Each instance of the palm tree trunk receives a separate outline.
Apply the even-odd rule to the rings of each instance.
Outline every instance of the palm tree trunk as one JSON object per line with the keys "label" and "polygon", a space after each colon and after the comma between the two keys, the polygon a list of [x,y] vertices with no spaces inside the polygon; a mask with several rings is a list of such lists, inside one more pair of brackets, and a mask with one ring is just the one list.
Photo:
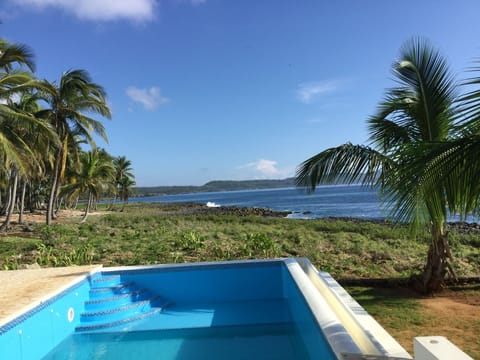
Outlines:
{"label": "palm tree trunk", "polygon": [[15,206],[15,201],[17,189],[18,179],[18,174],[12,170],[12,174],[14,173],[13,177],[13,181],[9,205],[7,208],[6,217],[3,223],[0,228],[3,229],[8,230],[10,224],[11,218],[11,216],[14,210]]}
{"label": "palm tree trunk", "polygon": [[55,164],[54,165],[52,183],[50,192],[49,201],[47,206],[46,221],[46,225],[51,225],[52,220],[54,215],[54,206],[56,202],[56,193],[58,189],[58,183],[60,166],[61,156],[61,151],[59,151],[55,160]]}
{"label": "palm tree trunk", "polygon": [[73,209],[76,210],[78,206],[79,196],[77,196],[74,201],[73,205]]}
{"label": "palm tree trunk", "polygon": [[110,205],[107,210],[108,211],[112,211],[114,209],[114,205],[116,201],[117,197],[117,196],[118,195],[114,194],[112,201]]}
{"label": "palm tree trunk", "polygon": [[26,191],[27,182],[23,180],[22,189],[20,201],[19,218],[18,222],[19,224],[23,224],[23,219],[24,211],[25,205],[24,207]]}
{"label": "palm tree trunk", "polygon": [[420,284],[415,285],[424,293],[429,294],[442,290],[444,285],[445,277],[450,272],[452,276],[456,277],[455,273],[449,262],[452,257],[448,240],[448,234],[445,230],[444,222],[434,222],[431,227],[432,240],[429,247],[426,264],[422,273],[420,276]]}
{"label": "palm tree trunk", "polygon": [[89,193],[87,203],[86,205],[84,214],[82,220],[79,222],[82,223],[86,222],[88,215],[92,200],[92,195],[93,194]]}

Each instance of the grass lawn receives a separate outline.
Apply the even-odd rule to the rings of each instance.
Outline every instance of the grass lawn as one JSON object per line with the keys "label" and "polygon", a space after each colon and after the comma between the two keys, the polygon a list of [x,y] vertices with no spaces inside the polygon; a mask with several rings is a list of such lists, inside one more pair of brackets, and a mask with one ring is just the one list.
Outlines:
{"label": "grass lawn", "polygon": [[[0,235],[0,269],[13,269],[36,262],[42,266],[65,266],[101,263],[105,266],[186,262],[300,256],[308,257],[318,269],[330,272],[337,280],[356,278],[405,278],[420,270],[425,260],[429,241],[429,234],[425,232],[413,236],[406,227],[383,223],[349,220],[296,220],[281,218],[269,218],[245,214],[218,214],[200,209],[199,205],[171,204],[131,204],[122,212],[113,212],[99,216],[90,216],[85,224],[78,224],[79,216],[49,227],[31,222],[27,227],[18,225],[8,233]],[[465,305],[462,309],[451,303],[434,303],[403,289],[381,289],[350,287],[349,291],[386,329],[411,352],[411,338],[422,335],[445,335],[475,358],[480,358],[480,344],[477,336],[480,332],[480,289],[473,287],[442,299]],[[458,276],[478,276],[480,267],[480,233],[450,232],[449,237],[454,257],[454,267]],[[460,312],[467,317],[457,316]],[[458,300],[466,298],[471,302]],[[451,318],[443,318],[450,313]]]}

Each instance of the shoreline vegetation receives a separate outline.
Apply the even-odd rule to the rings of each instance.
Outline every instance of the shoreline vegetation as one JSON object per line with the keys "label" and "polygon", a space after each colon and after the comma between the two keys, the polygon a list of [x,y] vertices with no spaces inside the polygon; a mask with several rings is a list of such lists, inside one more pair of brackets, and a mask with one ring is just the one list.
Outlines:
{"label": "shoreline vegetation", "polygon": [[[478,279],[480,264],[480,228],[478,224],[452,223],[449,236],[455,261],[455,269],[460,278],[477,278],[477,281],[449,287],[435,297],[423,297],[404,286],[403,280],[421,271],[430,238],[428,232],[419,233],[416,239],[410,233],[407,225],[400,225],[378,220],[324,218],[303,220],[285,218],[286,213],[254,208],[224,207],[217,208],[198,203],[133,203],[125,206],[124,211],[107,211],[108,204],[90,214],[87,222],[81,223],[83,210],[61,210],[55,223],[49,226],[44,225],[44,213],[26,214],[25,224],[18,224],[13,216],[11,230],[0,234],[0,267],[5,270],[12,269],[100,264],[105,266],[128,265],[303,256],[308,257],[319,270],[331,273],[408,351],[412,352],[412,337],[435,334],[447,337],[474,358],[480,357],[480,341],[476,335],[480,332],[480,285]],[[443,308],[440,318],[437,310]]]}
{"label": "shoreline vegetation", "polygon": [[[425,230],[413,235],[407,225],[396,224],[386,220],[350,218],[291,219],[285,217],[290,213],[261,208],[229,206],[209,207],[202,203],[187,202],[183,203],[129,203],[123,210],[107,211],[108,204],[91,213],[87,222],[81,223],[83,210],[60,210],[56,223],[51,226],[43,225],[44,211],[38,211],[25,215],[24,224],[19,224],[13,216],[11,230],[0,235],[0,268],[5,269],[18,269],[37,263],[41,266],[63,266],[101,263],[107,266],[262,258],[301,256],[307,257],[321,270],[329,272],[338,279],[387,278],[404,279],[422,270],[422,256],[429,243],[429,232]],[[477,278],[480,265],[480,223],[453,222],[448,225],[450,240],[454,255],[456,272],[459,277]]]}

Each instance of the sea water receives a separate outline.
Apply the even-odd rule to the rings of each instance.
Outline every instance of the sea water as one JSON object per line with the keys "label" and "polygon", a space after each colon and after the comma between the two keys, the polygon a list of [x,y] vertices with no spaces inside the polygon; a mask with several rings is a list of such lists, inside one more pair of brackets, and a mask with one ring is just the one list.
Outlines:
{"label": "sea water", "polygon": [[383,208],[378,192],[358,185],[332,185],[330,186],[319,186],[316,191],[310,194],[295,188],[289,188],[254,190],[194,193],[188,194],[168,195],[138,198],[132,198],[130,202],[196,202],[205,204],[209,203],[220,206],[233,206],[266,208],[274,210],[291,212],[290,218],[302,218],[306,219],[328,217],[351,217],[369,219],[384,219],[389,212]]}

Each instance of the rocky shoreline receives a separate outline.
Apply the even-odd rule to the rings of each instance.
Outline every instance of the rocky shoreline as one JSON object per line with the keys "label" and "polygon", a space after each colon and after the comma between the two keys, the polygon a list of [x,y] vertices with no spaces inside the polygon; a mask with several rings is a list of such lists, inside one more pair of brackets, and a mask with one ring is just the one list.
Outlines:
{"label": "rocky shoreline", "polygon": [[[192,202],[186,202],[184,203],[158,203],[164,212],[174,215],[222,215],[245,216],[254,216],[284,218],[293,213],[286,211],[277,211],[265,208],[246,207],[234,206],[229,206],[209,207],[205,204]],[[480,234],[480,223],[458,222],[449,222],[447,226],[447,230],[467,234]],[[366,219],[350,217],[325,217],[320,220],[328,220],[337,221],[335,220],[349,221],[357,223],[365,222],[388,225],[393,225],[393,222],[383,219]]]}
{"label": "rocky shoreline", "polygon": [[244,207],[236,206],[228,206],[210,207],[202,203],[188,202],[182,203],[156,203],[156,205],[164,214],[173,215],[181,215],[185,216],[190,215],[228,215],[245,217],[246,216],[254,216],[278,218],[283,218],[288,216],[292,212],[282,211],[277,211],[265,208]]}

